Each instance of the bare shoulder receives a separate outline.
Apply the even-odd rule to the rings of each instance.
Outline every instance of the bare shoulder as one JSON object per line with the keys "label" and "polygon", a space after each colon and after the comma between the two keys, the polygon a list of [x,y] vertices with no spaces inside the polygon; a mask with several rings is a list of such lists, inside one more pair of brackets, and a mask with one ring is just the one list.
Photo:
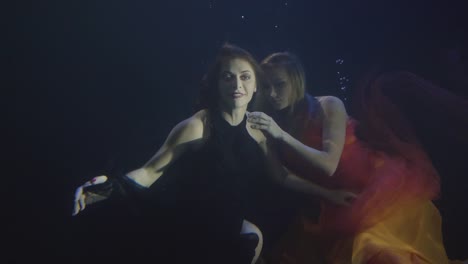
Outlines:
{"label": "bare shoulder", "polygon": [[346,114],[346,111],[345,106],[341,99],[337,97],[333,96],[319,96],[321,97],[316,97],[321,107],[325,113],[342,113]]}
{"label": "bare shoulder", "polygon": [[344,108],[344,102],[343,104],[342,100],[337,97],[333,96],[318,96],[316,98],[322,107],[338,107],[343,106]]}
{"label": "bare shoulder", "polygon": [[201,110],[190,117],[182,121],[175,126],[171,132],[171,135],[168,142],[172,143],[179,144],[201,139],[204,137],[204,133],[206,125],[207,114],[206,110]]}

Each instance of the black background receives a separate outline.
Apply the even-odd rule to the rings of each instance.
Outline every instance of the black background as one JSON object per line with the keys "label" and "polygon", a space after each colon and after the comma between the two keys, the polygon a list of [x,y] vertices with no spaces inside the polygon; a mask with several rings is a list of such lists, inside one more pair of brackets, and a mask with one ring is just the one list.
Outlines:
{"label": "black background", "polygon": [[[20,262],[30,257],[51,259],[80,253],[71,246],[70,228],[73,187],[95,175],[128,171],[142,165],[158,148],[174,125],[191,114],[199,82],[217,48],[226,40],[250,50],[259,60],[274,51],[290,50],[298,54],[305,64],[308,80],[308,91],[314,95],[332,94],[341,97],[348,105],[353,86],[366,71],[377,66],[387,69],[410,70],[461,96],[467,96],[467,19],[461,2],[441,1],[309,1],[302,0],[216,1],[129,1],[115,0],[111,1],[51,1],[17,2],[11,7],[5,7],[3,45],[2,57],[5,64],[3,94],[6,117],[3,122],[4,146],[6,204],[5,218],[11,220],[6,229],[12,249],[7,256],[8,263]],[[468,258],[468,202],[465,196],[468,172],[464,146],[450,140],[432,137],[431,130],[444,129],[436,125],[418,129],[442,177],[442,196],[438,204],[443,217],[443,231],[448,253],[451,258]],[[343,92],[338,83],[337,71],[350,79]],[[344,59],[342,66],[336,63],[336,59]]]}

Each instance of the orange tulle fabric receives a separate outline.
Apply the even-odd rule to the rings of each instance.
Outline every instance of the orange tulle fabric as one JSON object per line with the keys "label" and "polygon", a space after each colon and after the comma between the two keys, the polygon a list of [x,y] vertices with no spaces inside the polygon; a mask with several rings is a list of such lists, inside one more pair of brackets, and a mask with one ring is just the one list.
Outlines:
{"label": "orange tulle fabric", "polygon": [[[300,176],[331,188],[349,190],[359,194],[350,207],[337,206],[323,201],[320,219],[316,220],[301,216],[285,238],[281,246],[279,263],[369,263],[429,263],[433,264],[456,263],[448,260],[442,241],[440,214],[431,201],[436,198],[439,192],[439,178],[429,159],[416,145],[401,143],[399,148],[405,153],[405,157],[388,155],[382,152],[373,150],[355,136],[356,120],[349,119],[347,125],[346,140],[341,159],[335,174],[330,177],[318,173],[303,160],[285,147],[283,149],[283,161],[287,167]],[[321,127],[312,122],[302,136],[302,143],[321,150]]]}

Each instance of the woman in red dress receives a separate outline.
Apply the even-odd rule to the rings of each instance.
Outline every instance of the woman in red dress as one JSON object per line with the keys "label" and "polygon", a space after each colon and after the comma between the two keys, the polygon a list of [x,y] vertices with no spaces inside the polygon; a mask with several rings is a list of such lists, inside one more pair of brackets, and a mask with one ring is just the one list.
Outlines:
{"label": "woman in red dress", "polygon": [[271,54],[261,63],[271,84],[257,95],[257,108],[265,112],[251,112],[248,120],[253,128],[260,129],[274,139],[280,151],[283,164],[295,174],[331,189],[340,189],[358,193],[357,198],[343,191],[340,195],[327,200],[347,201],[340,206],[323,200],[319,219],[310,219],[304,213],[285,237],[278,249],[277,263],[458,263],[449,261],[442,242],[440,213],[432,202],[439,194],[439,176],[418,142],[409,124],[399,110],[382,92],[383,88],[394,85],[396,80],[402,80],[410,86],[420,84],[420,79],[411,73],[385,74],[364,85],[357,104],[361,106],[359,122],[348,116],[341,100],[333,96],[313,97],[305,93],[305,75],[299,60],[289,52]]}

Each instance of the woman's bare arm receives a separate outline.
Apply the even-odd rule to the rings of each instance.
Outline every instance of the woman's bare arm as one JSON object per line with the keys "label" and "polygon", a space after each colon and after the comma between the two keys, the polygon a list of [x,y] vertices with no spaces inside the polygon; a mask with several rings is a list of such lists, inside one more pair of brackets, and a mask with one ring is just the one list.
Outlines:
{"label": "woman's bare arm", "polygon": [[265,139],[259,142],[259,143],[265,155],[268,174],[273,177],[274,181],[293,191],[309,195],[317,196],[338,205],[349,205],[357,196],[356,194],[345,190],[333,190],[326,188],[311,181],[300,177],[291,172],[282,165],[275,150],[268,141],[266,137]]}
{"label": "woman's bare arm", "polygon": [[274,138],[283,142],[291,147],[293,151],[304,157],[306,161],[329,176],[333,175],[338,165],[344,145],[346,130],[347,114],[344,105],[340,99],[330,96],[319,99],[320,105],[323,110],[323,115],[322,148],[321,150],[310,147],[304,144],[280,128],[272,118],[265,114],[260,112],[256,112],[249,114],[249,122],[253,127],[264,131]]}
{"label": "woman's bare arm", "polygon": [[319,101],[323,111],[322,142],[322,150],[317,150],[302,143],[285,132],[281,140],[290,146],[298,153],[304,157],[311,164],[326,173],[327,175],[332,176],[337,168],[342,152],[345,140],[347,116],[344,105],[341,100],[335,97],[328,96],[320,99]]}
{"label": "woman's bare arm", "polygon": [[[145,188],[149,187],[161,177],[167,167],[189,149],[203,144],[204,140],[204,124],[205,112],[201,111],[193,116],[181,122],[174,127],[161,147],[151,159],[143,166],[124,175],[138,185]],[[85,191],[87,187],[97,185],[106,182],[107,178],[104,174],[92,179],[76,189],[75,194],[73,215],[77,214],[81,211],[85,209],[86,205],[106,199],[107,197],[98,195],[94,193]]]}
{"label": "woman's bare arm", "polygon": [[128,177],[138,184],[144,187],[149,187],[163,175],[165,169],[181,155],[189,149],[203,142],[203,133],[204,127],[203,122],[199,117],[195,116],[181,122],[173,128],[163,145],[161,147],[151,159],[142,167],[126,174]]}

